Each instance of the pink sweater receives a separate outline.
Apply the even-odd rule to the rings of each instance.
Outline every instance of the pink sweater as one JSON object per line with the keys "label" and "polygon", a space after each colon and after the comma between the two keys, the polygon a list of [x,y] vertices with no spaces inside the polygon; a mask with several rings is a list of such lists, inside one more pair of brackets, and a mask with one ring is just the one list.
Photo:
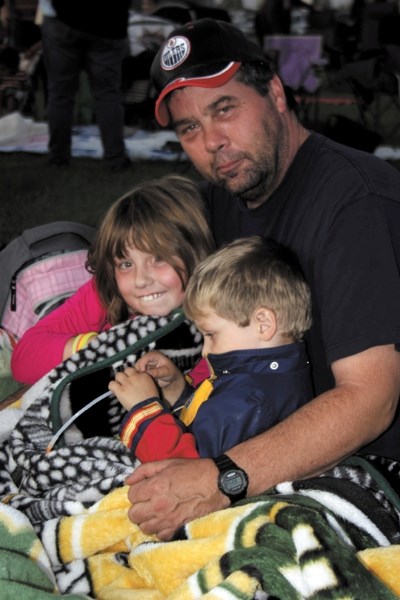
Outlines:
{"label": "pink sweater", "polygon": [[94,284],[95,280],[91,279],[63,304],[26,331],[12,353],[11,362],[11,368],[13,376],[16,380],[28,384],[33,384],[57,365],[62,362],[64,347],[69,339],[83,333],[94,332],[99,333],[111,327],[110,323],[106,321],[106,311],[102,306]]}

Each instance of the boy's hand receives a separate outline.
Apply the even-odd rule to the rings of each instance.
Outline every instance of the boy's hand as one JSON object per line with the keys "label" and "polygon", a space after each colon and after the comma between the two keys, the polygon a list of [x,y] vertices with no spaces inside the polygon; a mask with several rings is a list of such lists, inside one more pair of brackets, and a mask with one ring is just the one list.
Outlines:
{"label": "boy's hand", "polygon": [[183,375],[172,361],[162,353],[157,351],[150,351],[140,358],[135,364],[136,371],[142,372],[146,372],[154,378],[161,389],[164,397],[172,406],[179,397],[185,386],[185,380]]}
{"label": "boy's hand", "polygon": [[137,360],[135,364],[135,367],[138,372],[146,372],[153,377],[161,388],[167,387],[178,378],[182,377],[180,371],[170,359],[159,351],[150,351]]}
{"label": "boy's hand", "polygon": [[125,371],[116,373],[115,380],[110,382],[108,387],[110,391],[112,391],[123,406],[128,411],[134,406],[154,396],[159,397],[159,394],[156,386],[152,378],[146,373],[139,373],[132,367],[128,367]]}

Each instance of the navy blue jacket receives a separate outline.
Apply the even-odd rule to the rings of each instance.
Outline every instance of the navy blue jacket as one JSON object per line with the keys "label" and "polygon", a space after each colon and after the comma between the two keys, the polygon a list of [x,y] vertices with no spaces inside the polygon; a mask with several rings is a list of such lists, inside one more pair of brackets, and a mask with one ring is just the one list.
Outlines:
{"label": "navy blue jacket", "polygon": [[177,419],[158,398],[151,398],[134,407],[125,418],[121,428],[121,439],[142,462],[180,456],[216,457],[239,443],[268,429],[282,420],[313,397],[309,365],[304,343],[300,342],[267,349],[233,351],[221,354],[211,354],[207,357],[213,372],[210,378],[198,386],[185,403]]}

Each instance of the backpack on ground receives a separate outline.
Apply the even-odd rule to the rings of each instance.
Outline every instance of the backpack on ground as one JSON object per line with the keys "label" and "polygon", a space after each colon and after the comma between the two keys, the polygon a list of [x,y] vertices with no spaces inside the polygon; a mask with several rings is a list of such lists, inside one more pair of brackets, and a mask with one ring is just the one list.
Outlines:
{"label": "backpack on ground", "polygon": [[94,235],[94,228],[79,223],[66,221],[57,221],[25,230],[22,234],[7,245],[0,253],[0,271],[2,276],[0,286],[0,319],[1,327],[19,339],[25,331],[52,310],[61,304],[92,276],[85,268],[87,252]]}

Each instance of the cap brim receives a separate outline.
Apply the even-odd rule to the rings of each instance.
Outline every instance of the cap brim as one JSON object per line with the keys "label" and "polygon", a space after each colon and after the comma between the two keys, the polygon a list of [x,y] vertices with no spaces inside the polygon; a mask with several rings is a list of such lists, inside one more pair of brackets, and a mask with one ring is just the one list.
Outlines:
{"label": "cap brim", "polygon": [[176,89],[190,86],[208,88],[214,88],[222,86],[232,78],[238,70],[241,65],[241,62],[229,62],[223,69],[216,73],[209,75],[204,75],[196,77],[181,77],[176,79],[171,82],[163,89],[158,98],[155,105],[155,115],[159,124],[164,127],[168,125],[169,121],[169,115],[165,100],[166,96]]}

